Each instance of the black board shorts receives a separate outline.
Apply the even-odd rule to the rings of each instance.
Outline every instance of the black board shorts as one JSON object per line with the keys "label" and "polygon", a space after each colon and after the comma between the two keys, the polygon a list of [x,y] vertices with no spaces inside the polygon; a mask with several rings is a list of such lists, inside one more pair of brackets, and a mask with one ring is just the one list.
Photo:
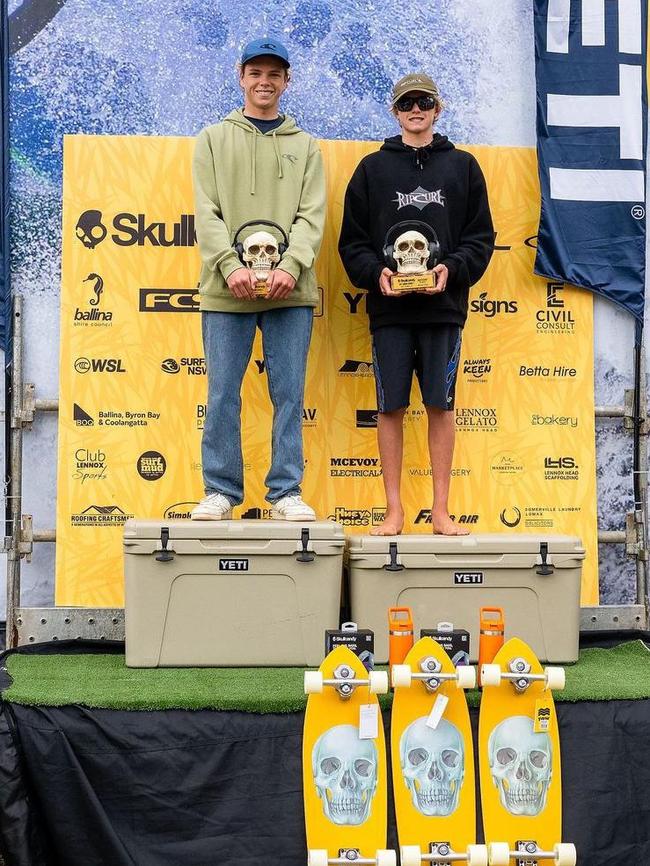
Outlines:
{"label": "black board shorts", "polygon": [[462,329],[458,324],[444,324],[413,326],[388,325],[377,328],[372,335],[373,364],[379,412],[390,412],[405,408],[409,405],[413,373],[417,376],[424,406],[450,410],[454,408],[455,388],[460,354]]}

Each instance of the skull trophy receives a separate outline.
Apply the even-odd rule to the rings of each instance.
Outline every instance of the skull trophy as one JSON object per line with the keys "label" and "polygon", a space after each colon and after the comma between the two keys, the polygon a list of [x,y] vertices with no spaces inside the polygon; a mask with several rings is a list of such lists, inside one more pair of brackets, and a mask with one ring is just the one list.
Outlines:
{"label": "skull trophy", "polygon": [[409,230],[399,235],[394,241],[392,255],[396,265],[397,271],[390,279],[392,290],[397,292],[424,291],[433,289],[435,285],[435,274],[428,267],[430,256],[429,242],[423,234],[415,230]]}
{"label": "skull trophy", "polygon": [[259,295],[267,295],[267,282],[271,272],[281,258],[278,247],[278,242],[269,232],[261,231],[252,234],[243,241],[243,253],[242,258],[248,269],[252,271],[255,278],[255,293]]}

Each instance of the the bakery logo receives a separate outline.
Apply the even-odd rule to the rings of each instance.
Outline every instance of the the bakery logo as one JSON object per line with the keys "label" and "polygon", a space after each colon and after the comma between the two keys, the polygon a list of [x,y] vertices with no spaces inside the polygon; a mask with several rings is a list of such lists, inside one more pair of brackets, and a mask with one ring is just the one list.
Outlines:
{"label": "the bakery logo", "polygon": [[576,368],[559,365],[551,366],[537,365],[533,367],[529,367],[525,365],[519,365],[519,377],[536,378],[550,378],[561,379],[574,378],[578,375]]}
{"label": "the bakery logo", "polygon": [[531,422],[532,426],[555,426],[576,428],[578,425],[578,416],[571,416],[557,415],[553,414],[549,415],[533,414],[531,417]]}
{"label": "the bakery logo", "polygon": [[145,411],[126,410],[120,411],[109,409],[103,409],[98,412],[98,426],[124,428],[147,427],[150,423],[155,422],[160,420],[161,413],[149,410]]}
{"label": "the bakery logo", "polygon": [[352,293],[347,291],[343,293],[344,297],[348,304],[350,314],[355,314],[361,311],[359,308],[362,301],[366,296],[365,292]]}
{"label": "the bakery logo", "polygon": [[303,427],[316,427],[318,422],[318,412],[317,408],[313,407],[305,407],[303,410]]}
{"label": "the bakery logo", "polygon": [[203,430],[207,411],[207,404],[203,403],[197,403],[196,406],[195,418],[196,422],[196,430]]}
{"label": "the bakery logo", "polygon": [[490,462],[490,471],[493,478],[499,483],[508,486],[513,484],[524,471],[525,467],[523,461],[516,453],[509,451],[501,451],[494,455]]}
{"label": "the bakery logo", "polygon": [[455,424],[457,429],[467,432],[475,432],[479,431],[488,432],[495,432],[499,429],[497,412],[495,408],[487,408],[460,407],[455,409]]}
{"label": "the bakery logo", "polygon": [[436,204],[445,207],[445,200],[441,189],[429,191],[419,186],[410,193],[403,193],[396,191],[396,198],[391,201],[397,202],[397,211],[407,206],[412,206],[421,211],[430,204]]}
{"label": "the bakery logo", "polygon": [[77,404],[73,402],[73,420],[76,426],[85,427],[94,426],[94,418],[90,415],[81,407]]}
{"label": "the bakery logo", "polygon": [[92,286],[92,294],[87,300],[87,307],[80,306],[76,307],[73,322],[74,326],[111,326],[113,315],[111,311],[101,307],[102,294],[104,293],[104,281],[102,277],[95,273],[91,273],[82,281],[85,283],[91,282]]}
{"label": "the bakery logo", "polygon": [[522,516],[520,509],[516,506],[509,506],[500,511],[500,520],[503,525],[509,528],[514,528],[520,524]]}
{"label": "the bakery logo", "polygon": [[140,455],[137,461],[137,470],[139,474],[144,480],[151,481],[157,481],[165,474],[166,468],[166,461],[163,455],[159,452],[153,451],[147,451]]}
{"label": "the bakery logo", "polygon": [[573,456],[561,456],[557,457],[547,456],[544,459],[544,478],[549,481],[564,480],[575,481],[579,480],[579,467]]}
{"label": "the bakery logo", "polygon": [[82,485],[88,481],[101,481],[106,479],[107,475],[107,465],[105,452],[100,449],[89,449],[81,447],[77,449],[74,453],[75,468],[72,477],[73,481],[77,481]]}
{"label": "the bakery logo", "polygon": [[329,515],[328,519],[336,522],[344,526],[369,526],[372,519],[372,512],[368,509],[350,509],[340,506],[336,506],[333,514]]}
{"label": "the bakery logo", "polygon": [[492,369],[491,358],[474,358],[465,360],[463,364],[463,372],[468,382],[485,382]]}
{"label": "the bakery logo", "polygon": [[185,501],[172,504],[164,510],[163,519],[167,520],[186,519],[190,519],[192,510],[198,503],[198,501]]}
{"label": "the bakery logo", "polygon": [[564,290],[564,283],[547,283],[546,290],[546,307],[535,312],[536,324],[536,330],[540,333],[550,334],[573,333],[576,325],[573,311],[565,309],[565,301],[561,294]]}
{"label": "the bakery logo", "polygon": [[105,239],[107,234],[107,229],[102,220],[102,213],[98,210],[91,209],[83,212],[79,217],[75,229],[76,238],[88,249],[93,249]]}
{"label": "the bakery logo", "polygon": [[206,370],[205,359],[202,357],[181,357],[178,362],[175,358],[166,358],[161,363],[161,370],[167,374],[174,375],[184,371],[188,376],[201,375],[206,375]]}
{"label": "the bakery logo", "polygon": [[200,295],[197,288],[176,288],[144,287],[139,289],[139,311],[143,313],[192,313],[200,311]]}
{"label": "the bakery logo", "polygon": [[368,361],[352,359],[346,359],[338,372],[342,376],[371,377],[373,374],[373,366],[372,362]]}
{"label": "the bakery logo", "polygon": [[96,358],[78,357],[74,363],[74,369],[81,374],[85,374],[89,372],[96,373],[125,373],[126,369],[121,358]]}
{"label": "the bakery logo", "polygon": [[330,477],[337,477],[356,478],[363,477],[380,477],[382,473],[378,458],[348,457],[330,457]]}
{"label": "the bakery logo", "polygon": [[501,314],[507,315],[518,313],[518,304],[516,300],[494,299],[489,298],[487,292],[483,292],[476,299],[471,300],[471,311],[482,314],[485,318],[492,318]]}
{"label": "the bakery logo", "polygon": [[377,419],[378,411],[377,409],[371,410],[364,409],[362,410],[356,410],[356,428],[377,428]]}
{"label": "the bakery logo", "polygon": [[91,504],[84,511],[71,515],[71,526],[76,527],[120,527],[124,525],[127,520],[134,517],[134,513],[128,513],[116,505],[101,505]]}
{"label": "the bakery logo", "polygon": [[[479,522],[479,513],[462,513],[460,514],[450,514],[450,518],[459,524],[473,525]],[[430,508],[420,509],[414,520],[415,524],[432,524],[432,514]]]}

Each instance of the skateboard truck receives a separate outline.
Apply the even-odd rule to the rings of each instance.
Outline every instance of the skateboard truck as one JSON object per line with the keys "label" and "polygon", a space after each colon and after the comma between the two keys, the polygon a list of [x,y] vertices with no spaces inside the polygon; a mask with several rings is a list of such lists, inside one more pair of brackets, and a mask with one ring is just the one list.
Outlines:
{"label": "skateboard truck", "polygon": [[329,859],[327,850],[323,849],[311,849],[308,853],[308,862],[309,866],[334,866],[334,864],[339,864],[339,866],[349,866],[352,862],[358,866],[396,866],[397,860],[395,851],[382,849],[377,850],[374,858],[370,858],[362,857],[359,849],[353,848],[347,848],[345,849],[339,849],[338,857]]}
{"label": "skateboard truck", "polygon": [[511,851],[508,843],[497,842],[489,845],[489,866],[508,866],[513,859],[518,866],[536,866],[544,860],[550,860],[556,866],[575,866],[577,859],[576,847],[571,843],[557,843],[552,851],[542,851],[534,840],[525,840],[516,842],[517,848]]}
{"label": "skateboard truck", "polygon": [[[331,686],[335,688],[341,698],[346,699],[350,698],[358,686],[368,686],[370,694],[388,693],[388,676],[386,671],[370,671],[367,679],[356,678],[354,670],[346,664],[338,666],[334,671],[332,679],[324,679],[321,671],[304,671],[304,692],[308,694],[321,693],[324,686]],[[372,861],[357,861],[361,862],[374,862]]]}
{"label": "skateboard truck", "polygon": [[508,680],[512,682],[513,686],[518,693],[524,693],[533,682],[543,682],[546,689],[561,690],[565,687],[565,672],[563,668],[557,667],[546,667],[542,674],[531,674],[531,665],[523,658],[518,657],[511,661],[508,666],[510,672],[503,672],[499,664],[484,664],[481,669],[481,680],[483,686],[499,686],[502,680]]}
{"label": "skateboard truck", "polygon": [[457,667],[454,673],[442,673],[442,664],[435,657],[425,657],[419,663],[420,672],[414,672],[410,665],[393,665],[391,675],[393,688],[400,686],[409,687],[413,680],[421,680],[428,691],[435,692],[444,682],[455,681],[457,688],[474,688],[476,684],[476,671],[474,667],[463,665]]}
{"label": "skateboard truck", "polygon": [[486,845],[469,845],[464,853],[454,851],[449,842],[435,842],[430,844],[430,853],[423,853],[418,846],[401,846],[401,866],[421,866],[421,862],[428,863],[432,866],[445,866],[450,863],[463,862],[471,866],[488,866],[488,851]]}

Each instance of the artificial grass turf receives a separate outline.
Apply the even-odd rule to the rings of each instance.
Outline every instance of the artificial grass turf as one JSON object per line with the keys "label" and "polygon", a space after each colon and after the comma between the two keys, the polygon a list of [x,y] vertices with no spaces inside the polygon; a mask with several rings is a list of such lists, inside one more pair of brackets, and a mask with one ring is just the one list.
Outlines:
{"label": "artificial grass turf", "polygon": [[[284,713],[302,711],[307,703],[302,687],[303,668],[175,668],[139,669],[126,668],[123,655],[113,654],[42,655],[13,653],[6,657],[7,670],[13,681],[2,693],[4,701],[28,705],[57,706],[77,704],[89,707],[125,710],[206,709],[260,713]],[[581,651],[578,664],[566,667],[567,689],[554,695],[560,701],[629,700],[650,698],[650,651],[642,641],[636,640],[608,649],[591,648]],[[477,706],[480,701],[479,691],[468,692],[469,706]],[[381,708],[389,708],[392,699],[391,695],[380,695]]]}

